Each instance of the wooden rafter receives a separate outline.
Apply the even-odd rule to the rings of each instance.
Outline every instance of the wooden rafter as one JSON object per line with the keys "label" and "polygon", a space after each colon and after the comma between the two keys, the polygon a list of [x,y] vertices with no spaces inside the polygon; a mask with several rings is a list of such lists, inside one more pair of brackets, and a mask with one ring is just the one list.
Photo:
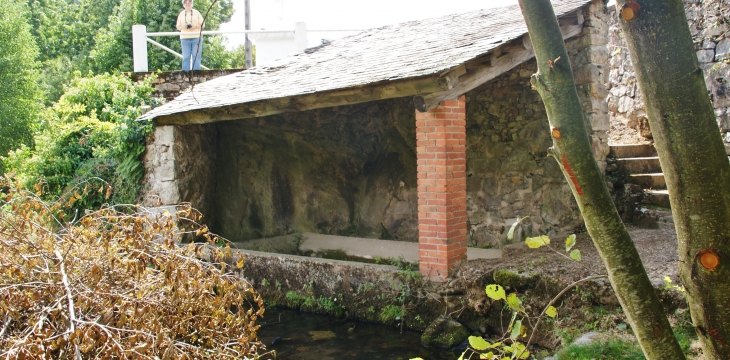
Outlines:
{"label": "wooden rafter", "polygon": [[307,94],[294,97],[278,98],[194,111],[183,112],[155,117],[155,124],[160,125],[179,125],[202,124],[220,121],[234,120],[259,117],[284,113],[361,103],[380,100],[442,91],[450,88],[449,82],[454,80],[454,76],[433,76],[415,79],[407,79],[386,82],[359,87]]}
{"label": "wooden rafter", "polygon": [[[512,42],[496,49],[486,56],[479,57],[464,65],[465,73],[458,67],[454,71],[459,71],[458,80],[454,80],[454,74],[448,72],[442,76],[449,78],[449,89],[424,95],[418,95],[413,98],[414,104],[417,110],[423,112],[434,109],[442,100],[453,99],[489,81],[535,56],[528,35],[524,35],[521,39]],[[583,27],[583,18],[579,11],[577,15],[567,16],[561,26],[564,40],[580,33]]]}

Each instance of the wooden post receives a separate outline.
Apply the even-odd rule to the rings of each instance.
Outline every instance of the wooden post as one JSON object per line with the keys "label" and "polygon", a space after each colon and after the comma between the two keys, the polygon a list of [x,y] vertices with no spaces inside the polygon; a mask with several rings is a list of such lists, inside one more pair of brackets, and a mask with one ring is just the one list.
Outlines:
{"label": "wooden post", "polygon": [[[247,32],[245,35],[245,66],[247,69],[253,67],[252,48],[252,43],[249,38]],[[245,0],[245,30],[251,30],[250,17],[250,0]]]}
{"label": "wooden post", "polygon": [[133,56],[134,72],[148,72],[147,40],[146,29],[146,25],[132,25],[133,51]]}

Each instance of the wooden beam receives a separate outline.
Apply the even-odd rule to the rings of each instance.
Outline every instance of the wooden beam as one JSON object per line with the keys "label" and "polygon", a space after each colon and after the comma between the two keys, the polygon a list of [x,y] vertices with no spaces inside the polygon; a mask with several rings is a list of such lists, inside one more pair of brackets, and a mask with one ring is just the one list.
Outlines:
{"label": "wooden beam", "polygon": [[[493,51],[491,61],[489,65],[483,65],[479,67],[474,67],[465,74],[459,77],[459,81],[458,85],[448,90],[422,95],[415,96],[413,100],[416,109],[421,112],[426,112],[438,106],[442,100],[454,99],[463,94],[489,81],[522,63],[534,57],[534,53],[527,34],[520,39],[518,43],[498,48]],[[582,25],[566,25],[561,27],[564,40],[577,35],[582,31]],[[466,68],[471,68],[468,64]]]}
{"label": "wooden beam", "polygon": [[440,75],[446,82],[449,90],[457,86],[459,82],[459,77],[467,72],[465,64],[461,64],[461,65],[443,72]]}
{"label": "wooden beam", "polygon": [[202,109],[167,115],[161,115],[154,118],[156,125],[180,125],[201,124],[224,121],[260,117],[282,113],[311,110],[321,108],[354,104],[393,98],[411,96],[449,90],[449,79],[435,75],[430,77],[383,82],[359,87],[308,94],[292,97],[262,100],[254,102]]}
{"label": "wooden beam", "polygon": [[562,26],[577,25],[582,25],[584,22],[584,18],[581,10],[577,10],[573,12],[565,15],[559,18],[559,23],[562,28]]}

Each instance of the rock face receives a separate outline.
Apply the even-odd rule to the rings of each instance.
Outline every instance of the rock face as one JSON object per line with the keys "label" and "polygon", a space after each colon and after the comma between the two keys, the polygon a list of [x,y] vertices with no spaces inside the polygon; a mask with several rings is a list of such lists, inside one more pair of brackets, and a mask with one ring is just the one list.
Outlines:
{"label": "rock face", "polygon": [[241,240],[306,231],[326,234],[353,235],[374,238],[413,241],[417,240],[417,206],[414,114],[408,99],[398,99],[337,108],[287,114],[213,125],[217,132],[217,164],[214,177],[216,185],[215,206],[211,211],[211,227],[229,239]]}
{"label": "rock face", "polygon": [[421,339],[423,346],[432,346],[444,348],[451,348],[460,344],[469,337],[470,334],[466,328],[458,322],[448,317],[442,316],[432,322],[425,330],[422,335]]}
{"label": "rock face", "polygon": [[[700,67],[704,72],[708,93],[712,101],[720,131],[730,156],[730,64],[727,60],[730,56],[730,26],[728,22],[730,15],[730,0],[698,0],[696,1],[684,1],[685,12],[693,39]],[[608,49],[611,55],[607,102],[610,110],[611,122],[620,122],[630,128],[636,129],[641,136],[647,139],[652,139],[642,97],[636,79],[636,74],[625,44],[623,40],[615,11],[615,7],[611,7],[609,40]]]}

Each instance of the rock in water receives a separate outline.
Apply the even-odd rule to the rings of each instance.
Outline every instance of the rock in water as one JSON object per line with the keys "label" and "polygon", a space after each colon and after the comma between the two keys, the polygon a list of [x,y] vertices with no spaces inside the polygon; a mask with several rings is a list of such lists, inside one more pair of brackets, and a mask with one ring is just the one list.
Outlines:
{"label": "rock in water", "polygon": [[460,323],[446,316],[441,316],[432,322],[425,330],[421,338],[422,344],[425,346],[434,346],[444,348],[451,348],[461,343],[468,338],[469,334],[468,330]]}

